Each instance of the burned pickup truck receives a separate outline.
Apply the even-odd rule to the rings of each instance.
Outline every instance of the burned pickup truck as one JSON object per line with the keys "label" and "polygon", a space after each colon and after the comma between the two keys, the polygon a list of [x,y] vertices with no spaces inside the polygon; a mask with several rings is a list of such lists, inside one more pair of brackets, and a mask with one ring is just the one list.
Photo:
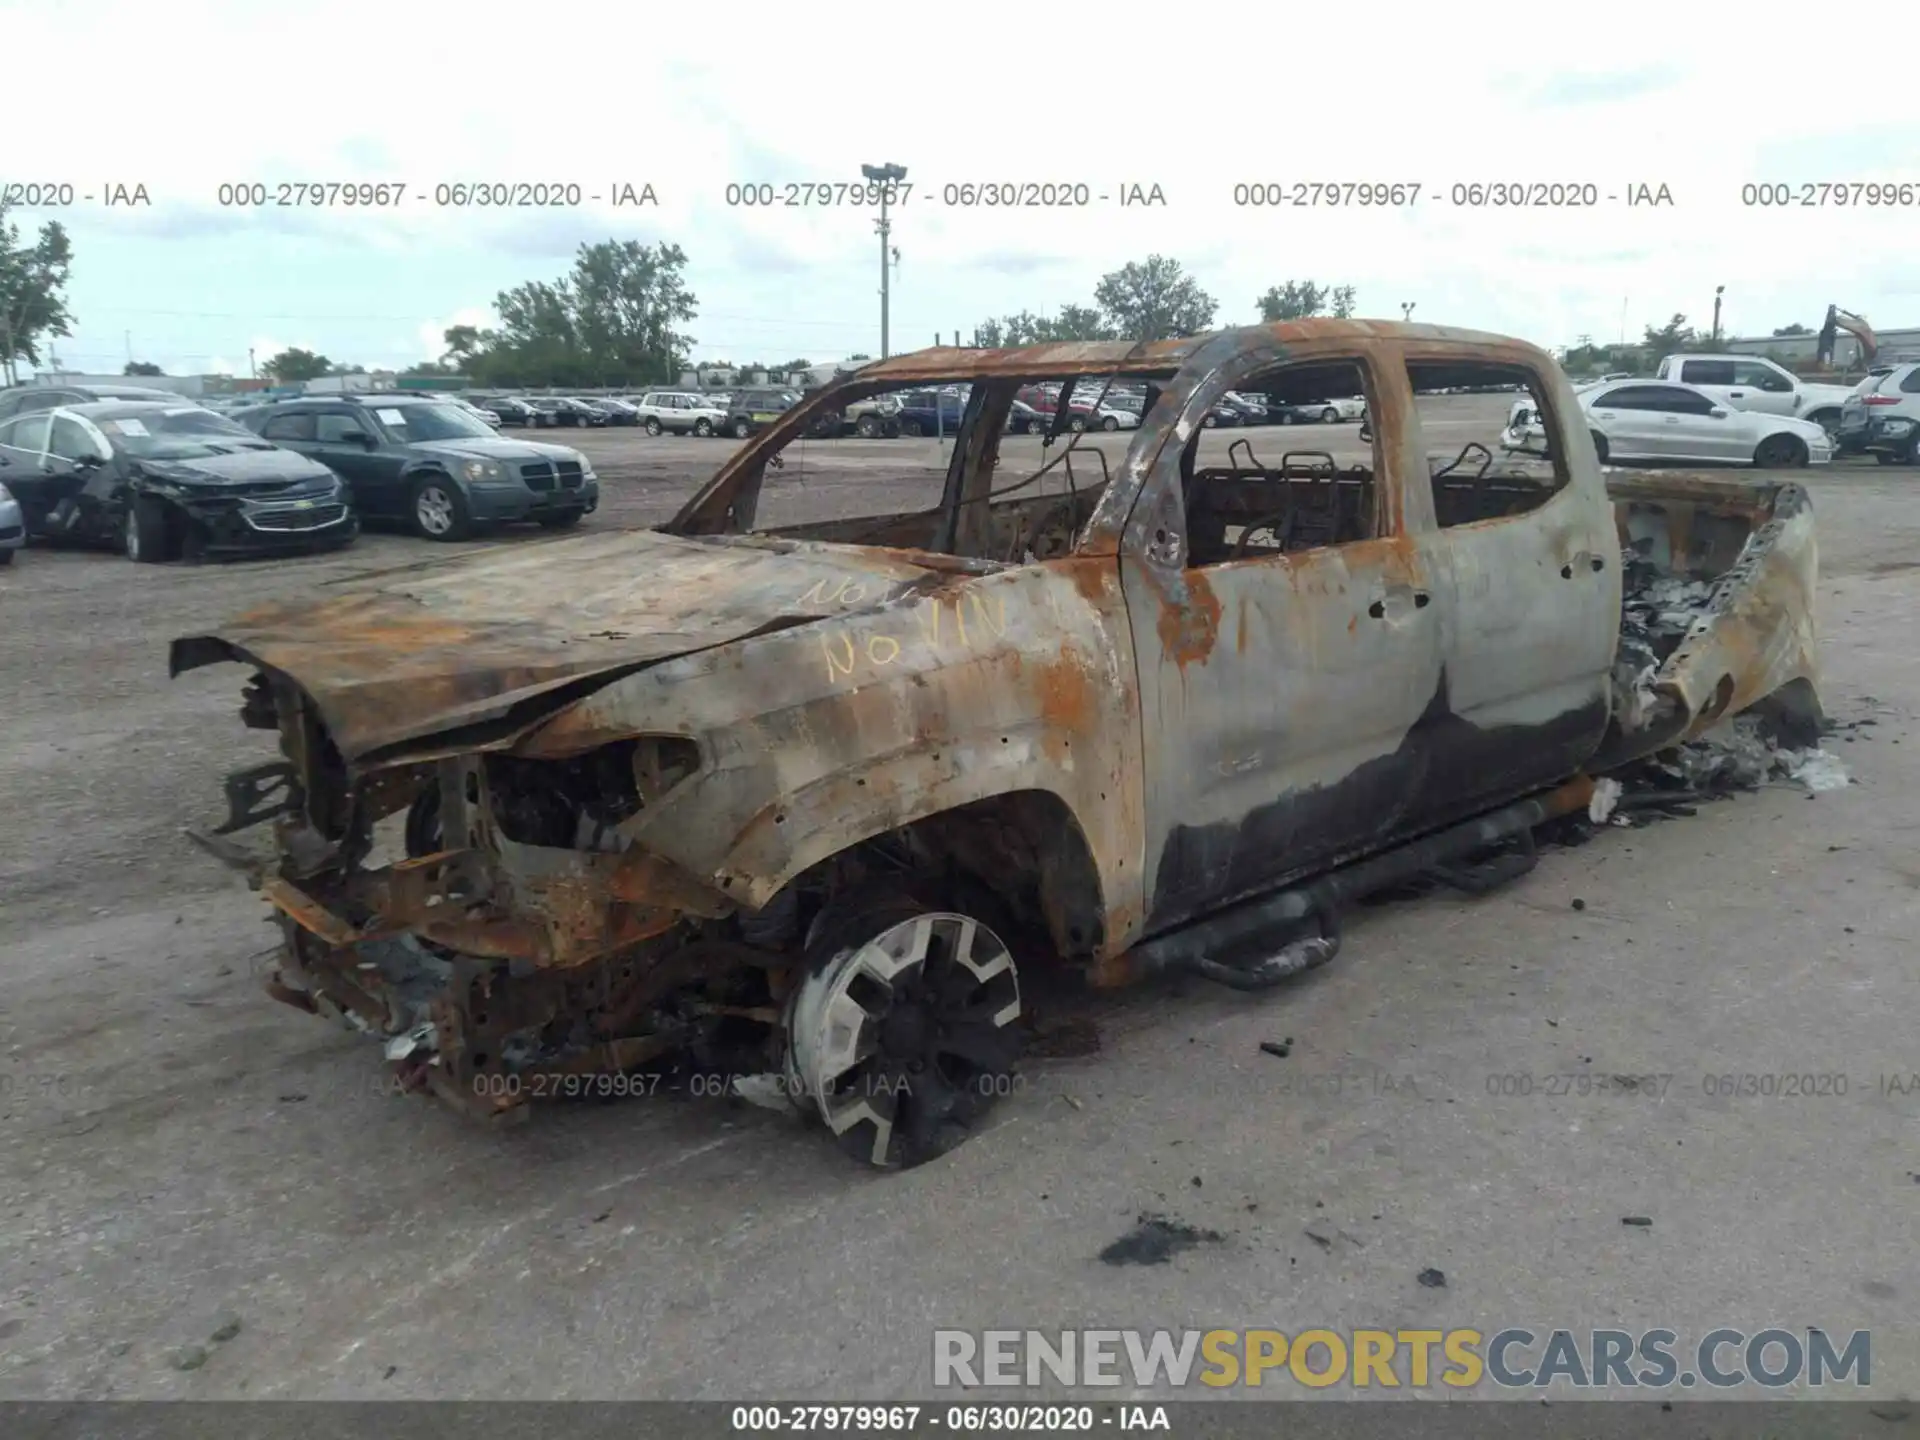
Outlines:
{"label": "burned pickup truck", "polygon": [[[1597,778],[1757,706],[1816,724],[1813,518],[1800,488],[1679,476],[1605,482],[1565,375],[1539,348],[1492,335],[1420,325],[1315,319],[1162,342],[929,350],[875,363],[797,406],[747,443],[664,526],[510,548],[365,579],[329,598],[270,606],[172,648],[172,669],[246,663],[245,725],[277,734],[279,758],[231,777],[228,820],[199,841],[257,885],[284,929],[273,996],[379,1036],[402,1082],[484,1116],[517,1115],[540,1094],[619,1093],[619,1079],[669,1062],[769,1077],[863,1161],[912,1165],[959,1141],[1007,1088],[1039,970],[1108,987],[1175,969],[1258,992],[1333,956],[1352,900],[1424,873],[1484,888],[1525,873],[1536,827],[1591,805]],[[948,381],[971,386],[937,506],[922,511],[761,528],[763,481],[787,447],[783,494],[819,410]],[[1287,405],[1363,393],[1371,440],[1265,457],[1202,422],[1227,391],[1262,392]],[[1083,435],[1006,440],[1005,415],[1023,385],[1061,380],[1092,400],[1121,380],[1147,387],[1146,421],[1110,453]],[[1557,440],[1547,458],[1502,461],[1478,444],[1433,458],[1454,422],[1435,408],[1521,385]],[[1623,629],[1625,589],[1666,584],[1687,608]],[[232,837],[270,822],[271,855]],[[903,472],[933,447],[900,441]]]}

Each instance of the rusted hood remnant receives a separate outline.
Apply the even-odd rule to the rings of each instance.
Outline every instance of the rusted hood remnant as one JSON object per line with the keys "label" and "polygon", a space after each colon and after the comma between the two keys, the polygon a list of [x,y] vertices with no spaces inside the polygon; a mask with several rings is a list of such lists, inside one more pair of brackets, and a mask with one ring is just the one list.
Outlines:
{"label": "rusted hood remnant", "polygon": [[997,568],[933,554],[745,536],[693,539],[637,530],[503,549],[452,565],[429,564],[395,578],[370,579],[323,600],[276,603],[254,610],[216,633],[178,638],[171,647],[172,674],[228,660],[246,660],[292,680],[316,703],[338,750],[350,765],[365,764],[390,747],[501,720],[532,720],[589,689],[663,660],[834,615],[858,613],[940,580],[940,571]]}

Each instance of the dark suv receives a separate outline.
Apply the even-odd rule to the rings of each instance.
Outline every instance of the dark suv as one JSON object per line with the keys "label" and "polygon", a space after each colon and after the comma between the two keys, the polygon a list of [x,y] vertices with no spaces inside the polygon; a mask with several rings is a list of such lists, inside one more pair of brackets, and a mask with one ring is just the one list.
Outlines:
{"label": "dark suv", "polygon": [[798,393],[790,390],[773,388],[754,388],[740,390],[733,394],[728,405],[725,431],[737,438],[745,439],[776,421],[800,400]]}
{"label": "dark suv", "polygon": [[370,395],[292,400],[245,411],[234,417],[269,441],[323,462],[347,482],[360,515],[371,520],[401,520],[423,538],[447,541],[465,538],[480,526],[525,520],[550,528],[569,527],[597,508],[600,488],[589,461],[572,447],[504,438],[457,406],[412,395]]}
{"label": "dark suv", "polygon": [[0,421],[24,412],[54,409],[58,407],[108,401],[135,402],[169,402],[180,405],[198,405],[195,401],[159,388],[112,384],[73,384],[56,386],[20,386],[0,391]]}

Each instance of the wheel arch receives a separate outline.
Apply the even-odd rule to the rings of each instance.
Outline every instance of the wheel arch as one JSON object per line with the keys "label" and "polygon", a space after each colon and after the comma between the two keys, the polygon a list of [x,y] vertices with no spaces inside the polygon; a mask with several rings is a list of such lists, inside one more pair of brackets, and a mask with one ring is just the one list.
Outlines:
{"label": "wheel arch", "polygon": [[752,820],[733,845],[717,879],[722,891],[754,911],[767,907],[785,890],[822,874],[879,840],[907,837],[917,852],[956,869],[989,886],[1008,903],[1026,929],[1045,938],[1060,958],[1091,958],[1106,940],[1108,884],[1082,818],[1066,795],[1036,783],[1005,785],[1004,763],[997,776],[989,766],[997,757],[952,746],[942,759],[954,762],[955,783],[925,792],[919,803],[858,810],[859,796],[883,794],[902,781],[897,767],[885,760],[831,777],[776,800]]}

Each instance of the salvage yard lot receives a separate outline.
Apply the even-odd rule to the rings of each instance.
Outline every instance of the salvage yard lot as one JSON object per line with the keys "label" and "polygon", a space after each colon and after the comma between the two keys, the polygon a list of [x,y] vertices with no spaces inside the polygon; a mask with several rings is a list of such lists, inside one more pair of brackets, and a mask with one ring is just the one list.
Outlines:
{"label": "salvage yard lot", "polygon": [[[1031,1061],[992,1129],[941,1162],[894,1176],[865,1172],[782,1115],[687,1094],[543,1109],[525,1129],[488,1135],[436,1104],[386,1095],[378,1052],[262,995],[255,974],[273,940],[262,905],[177,833],[206,819],[223,773],[268,751],[237,723],[238,666],[165,679],[166,642],[255,603],[452,552],[377,533],[336,557],[233,566],[135,567],[113,556],[31,552],[0,579],[0,1148],[0,1396],[875,1398],[928,1391],[934,1327],[1121,1325],[1455,1326],[1873,1329],[1875,1395],[1920,1387],[1920,1052],[1911,936],[1920,931],[1920,836],[1909,800],[1920,780],[1920,471],[1851,465],[1804,473],[1820,527],[1826,704],[1850,728],[1828,742],[1860,783],[1828,795],[1779,786],[1548,856],[1529,879],[1484,901],[1426,898],[1362,911],[1334,965],[1261,1000],[1187,982],[1089,1003],[1098,1053]],[[768,522],[933,504],[943,462],[933,440],[797,445],[767,485]],[[594,530],[664,519],[734,444],[615,431],[571,436],[604,479]],[[1147,1212],[1219,1234],[1163,1265],[1118,1267],[1096,1257]],[[1358,459],[1355,425],[1219,432],[1205,450],[1317,448]],[[1510,396],[1452,399],[1433,448],[1492,438]],[[1807,1098],[1714,1096],[1702,1077],[1838,1075]],[[177,1347],[204,1342],[224,1310],[243,1326],[197,1370],[170,1364]],[[1551,1077],[1670,1076],[1653,1094],[1594,1093]],[[533,531],[500,544],[565,544]],[[1093,441],[1117,461],[1125,434]]]}

